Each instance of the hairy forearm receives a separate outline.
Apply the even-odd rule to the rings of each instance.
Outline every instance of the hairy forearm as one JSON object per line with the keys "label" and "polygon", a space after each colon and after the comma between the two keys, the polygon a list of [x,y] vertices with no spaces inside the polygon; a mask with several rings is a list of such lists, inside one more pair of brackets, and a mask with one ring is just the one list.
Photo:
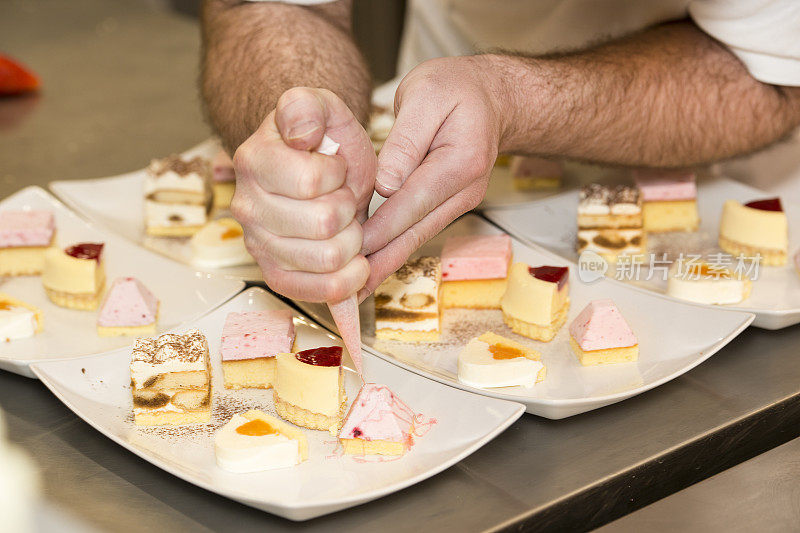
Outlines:
{"label": "hairy forearm", "polygon": [[659,26],[635,35],[582,52],[539,58],[497,54],[482,56],[493,76],[500,115],[508,117],[503,127],[500,151],[559,156],[609,164],[672,167],[700,164],[756,150],[781,138],[800,123],[800,88],[778,87],[758,82],[729,51],[688,21]]}
{"label": "hairy forearm", "polygon": [[255,131],[264,118],[274,107],[280,95],[289,88],[301,86],[326,88],[337,94],[363,123],[368,113],[370,87],[369,74],[362,58],[350,35],[349,0],[312,8],[269,2],[238,2],[231,0],[205,0],[203,8],[203,41],[201,89],[207,116],[212,126],[231,153]]}

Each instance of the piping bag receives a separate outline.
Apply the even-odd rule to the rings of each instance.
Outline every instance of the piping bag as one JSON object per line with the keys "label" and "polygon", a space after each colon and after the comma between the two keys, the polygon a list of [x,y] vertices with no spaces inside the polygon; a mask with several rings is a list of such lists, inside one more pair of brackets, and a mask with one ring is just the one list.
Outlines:
{"label": "piping bag", "polygon": [[[363,383],[362,366],[360,321],[357,294],[354,293],[340,302],[328,302],[330,312],[359,375]],[[340,145],[325,134],[316,152],[326,155],[335,155],[338,151]]]}

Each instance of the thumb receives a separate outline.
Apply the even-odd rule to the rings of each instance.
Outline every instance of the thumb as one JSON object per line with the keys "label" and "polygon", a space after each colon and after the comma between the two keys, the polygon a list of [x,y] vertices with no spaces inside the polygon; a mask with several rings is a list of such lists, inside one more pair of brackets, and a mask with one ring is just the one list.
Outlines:
{"label": "thumb", "polygon": [[375,189],[381,196],[388,197],[400,189],[411,174],[422,162],[428,153],[432,142],[441,124],[434,109],[429,109],[429,105],[424,101],[412,100],[399,108],[396,120],[385,141],[378,157],[378,168],[375,183]]}
{"label": "thumb", "polygon": [[317,147],[321,141],[326,129],[326,117],[328,113],[326,103],[317,90],[304,87],[295,87],[286,91],[279,97],[275,111],[275,123],[283,140],[289,147],[300,150],[311,150]]}

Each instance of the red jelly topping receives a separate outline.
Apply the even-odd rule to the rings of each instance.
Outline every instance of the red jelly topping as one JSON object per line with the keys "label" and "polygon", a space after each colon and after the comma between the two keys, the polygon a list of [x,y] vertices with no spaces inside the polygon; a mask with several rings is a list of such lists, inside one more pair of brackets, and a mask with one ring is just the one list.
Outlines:
{"label": "red jelly topping", "polygon": [[327,367],[340,366],[342,357],[342,348],[338,346],[333,346],[329,347],[324,347],[306,350],[297,353],[295,356],[298,360],[304,363],[316,366],[323,366]]}
{"label": "red jelly topping", "polygon": [[529,267],[529,273],[536,278],[548,282],[557,283],[559,290],[565,284],[568,278],[568,267],[544,266],[538,267]]}
{"label": "red jelly topping", "polygon": [[79,259],[92,259],[98,262],[104,245],[103,243],[80,243],[71,246],[65,249],[66,254]]}
{"label": "red jelly topping", "polygon": [[783,212],[782,205],[780,199],[776,197],[768,199],[753,201],[745,204],[745,206],[759,210],[779,212]]}

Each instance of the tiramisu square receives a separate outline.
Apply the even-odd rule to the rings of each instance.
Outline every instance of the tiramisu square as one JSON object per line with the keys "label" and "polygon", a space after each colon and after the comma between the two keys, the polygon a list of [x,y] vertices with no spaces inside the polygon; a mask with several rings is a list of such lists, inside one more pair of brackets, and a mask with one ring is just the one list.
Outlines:
{"label": "tiramisu square", "polygon": [[44,256],[46,249],[54,244],[55,224],[53,213],[46,211],[35,211],[0,211],[0,276],[36,275],[41,274],[44,266]]}
{"label": "tiramisu square", "polygon": [[636,188],[628,186],[609,187],[601,184],[585,185],[581,190],[577,218],[578,225],[577,242],[577,252],[592,251],[614,263],[622,256],[634,261],[643,259],[646,248],[646,240],[643,228],[642,205],[639,192]]}
{"label": "tiramisu square", "polygon": [[416,342],[437,340],[440,332],[439,293],[441,271],[439,257],[421,257],[409,261],[402,267],[383,282],[375,291],[375,316],[376,338],[380,339]]}
{"label": "tiramisu square", "polygon": [[225,387],[230,389],[251,388],[271,388],[275,379],[275,356],[280,353],[290,353],[294,344],[295,334],[291,311],[287,309],[237,313],[230,313],[227,317],[222,331],[221,350],[222,365],[225,377]]}
{"label": "tiramisu square", "polygon": [[153,161],[148,168],[144,184],[145,206],[145,222],[146,230],[149,235],[174,237],[191,236],[205,224],[212,205],[211,175],[212,171],[209,161],[201,157],[185,160],[176,154],[166,158]]}
{"label": "tiramisu square", "polygon": [[141,338],[136,340],[133,347],[130,369],[134,416],[136,425],[176,425],[206,422],[210,420],[211,408],[211,374],[207,338],[195,328],[183,334],[165,334],[155,338]]}

